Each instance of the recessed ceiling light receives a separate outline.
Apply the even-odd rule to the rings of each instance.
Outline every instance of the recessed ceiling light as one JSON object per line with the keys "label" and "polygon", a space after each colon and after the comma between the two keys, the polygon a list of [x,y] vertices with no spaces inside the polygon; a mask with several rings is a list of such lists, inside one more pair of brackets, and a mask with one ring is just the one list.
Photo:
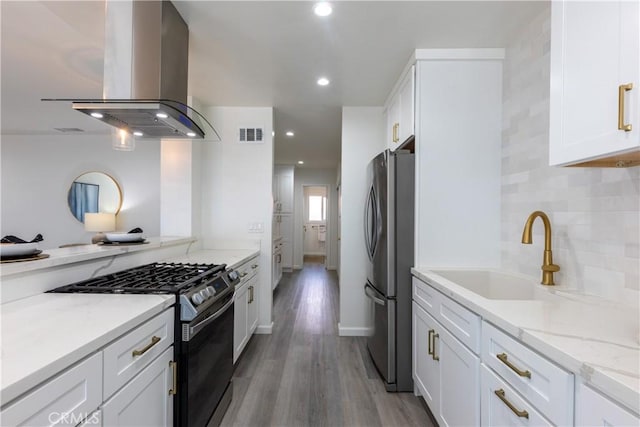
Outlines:
{"label": "recessed ceiling light", "polygon": [[95,118],[99,118],[97,119],[103,118],[103,114],[96,112],[92,112],[90,115]]}
{"label": "recessed ceiling light", "polygon": [[301,165],[304,164],[304,161],[298,161],[297,163]]}
{"label": "recessed ceiling light", "polygon": [[190,137],[195,137],[196,135],[196,133],[192,132],[187,132],[187,134],[186,135]]}
{"label": "recessed ceiling light", "polygon": [[322,77],[317,80],[317,84],[321,86],[325,86],[329,85],[330,81],[326,78],[324,77]]}
{"label": "recessed ceiling light", "polygon": [[156,117],[164,119],[168,118],[168,115],[165,113],[158,113],[157,112]]}
{"label": "recessed ceiling light", "polygon": [[331,5],[327,2],[318,2],[314,7],[314,13],[318,16],[324,17],[329,15],[332,13],[332,9]]}
{"label": "recessed ceiling light", "polygon": [[294,132],[292,131],[287,131],[286,134],[286,136],[291,137],[295,136],[294,135]]}
{"label": "recessed ceiling light", "polygon": [[134,130],[133,135],[139,137],[143,136],[143,133],[139,131],[135,131]]}

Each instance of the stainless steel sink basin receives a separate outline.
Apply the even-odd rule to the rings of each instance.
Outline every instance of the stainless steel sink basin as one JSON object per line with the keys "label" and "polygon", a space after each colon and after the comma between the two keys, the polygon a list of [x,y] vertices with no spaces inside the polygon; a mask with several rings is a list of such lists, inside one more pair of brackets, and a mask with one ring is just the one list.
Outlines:
{"label": "stainless steel sink basin", "polygon": [[540,286],[534,280],[520,276],[503,272],[491,270],[433,270],[433,272],[454,283],[475,293],[484,298],[498,300],[527,300],[542,299],[549,296],[549,292],[539,289]]}

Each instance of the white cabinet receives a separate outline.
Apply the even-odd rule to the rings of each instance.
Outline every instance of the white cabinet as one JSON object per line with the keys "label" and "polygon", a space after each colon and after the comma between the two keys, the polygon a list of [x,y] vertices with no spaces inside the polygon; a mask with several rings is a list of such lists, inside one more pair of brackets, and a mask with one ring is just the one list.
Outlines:
{"label": "white cabinet", "polygon": [[258,289],[259,267],[258,258],[252,258],[236,269],[242,279],[241,283],[237,285],[234,303],[234,342],[233,361],[235,363],[251,338],[257,327],[258,321]]}
{"label": "white cabinet", "polygon": [[50,426],[77,425],[89,414],[96,410],[102,401],[102,351],[92,356],[40,386],[16,402],[3,409],[0,414],[2,425],[11,426]]}
{"label": "white cabinet", "polygon": [[3,425],[21,426],[88,425],[107,426],[173,426],[173,397],[175,366],[172,362],[173,350],[173,329],[174,309],[170,308],[99,350],[74,366],[68,368],[13,403],[3,408],[0,415]]}
{"label": "white cabinet", "polygon": [[282,254],[281,261],[282,270],[291,271],[293,264],[293,214],[288,215],[280,215],[280,221],[282,242],[281,251]]}
{"label": "white cabinet", "polygon": [[173,382],[174,367],[172,360],[174,347],[170,347],[104,404],[102,408],[102,421],[105,426],[139,426],[160,427],[173,425],[173,396],[172,391],[175,386]]}
{"label": "white cabinet", "polygon": [[573,403],[574,375],[561,368],[485,321],[482,325],[482,363],[489,367],[516,391],[526,398],[527,406],[533,406],[552,422],[557,425],[573,425]]}
{"label": "white cabinet", "polygon": [[410,137],[414,134],[415,110],[415,65],[412,65],[394,88],[386,108],[387,122],[387,133],[386,138],[388,148],[393,151],[399,147]]}
{"label": "white cabinet", "polygon": [[283,243],[281,240],[274,243],[272,258],[272,290],[275,290],[281,280],[283,271],[282,256]]}
{"label": "white cabinet", "polygon": [[413,307],[413,375],[417,391],[423,395],[428,406],[440,425],[445,426],[479,425],[480,419],[479,372],[479,358],[456,338],[428,312],[429,307],[421,307],[414,298]]}
{"label": "white cabinet", "polygon": [[549,160],[551,165],[573,165],[600,159],[591,166],[615,166],[618,161],[628,161],[629,166],[640,165],[640,4],[636,1],[617,1],[612,0],[594,2],[552,1],[551,40],[550,132],[550,155]]}
{"label": "white cabinet", "polygon": [[577,383],[576,392],[575,425],[580,426],[636,426],[640,425],[640,418],[602,395],[583,383]]}
{"label": "white cabinet", "polygon": [[293,166],[276,166],[274,173],[274,180],[273,184],[274,196],[274,213],[293,213],[294,191],[294,170]]}
{"label": "white cabinet", "polygon": [[503,380],[494,373],[486,366],[482,363],[481,374],[481,380],[482,388],[480,393],[482,402],[481,409],[482,416],[481,421],[481,426],[552,426],[554,425],[545,418]]}

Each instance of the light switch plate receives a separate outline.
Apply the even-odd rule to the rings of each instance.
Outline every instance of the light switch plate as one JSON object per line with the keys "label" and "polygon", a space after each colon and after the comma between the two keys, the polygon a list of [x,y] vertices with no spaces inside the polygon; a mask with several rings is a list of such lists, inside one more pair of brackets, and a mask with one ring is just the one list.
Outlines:
{"label": "light switch plate", "polygon": [[248,228],[248,232],[251,233],[263,233],[264,231],[264,224],[261,222],[250,222]]}

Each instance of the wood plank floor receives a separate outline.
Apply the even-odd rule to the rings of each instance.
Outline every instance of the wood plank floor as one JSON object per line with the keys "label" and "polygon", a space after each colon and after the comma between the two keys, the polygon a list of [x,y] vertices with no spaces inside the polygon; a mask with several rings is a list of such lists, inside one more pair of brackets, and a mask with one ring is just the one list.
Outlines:
{"label": "wood plank floor", "polygon": [[336,272],[327,272],[322,264],[305,263],[303,270],[285,274],[274,294],[274,326],[272,335],[254,335],[237,364],[233,379],[233,399],[222,423],[225,426],[434,426],[421,401],[410,393],[387,393],[368,355],[364,337],[338,337],[339,299]]}

